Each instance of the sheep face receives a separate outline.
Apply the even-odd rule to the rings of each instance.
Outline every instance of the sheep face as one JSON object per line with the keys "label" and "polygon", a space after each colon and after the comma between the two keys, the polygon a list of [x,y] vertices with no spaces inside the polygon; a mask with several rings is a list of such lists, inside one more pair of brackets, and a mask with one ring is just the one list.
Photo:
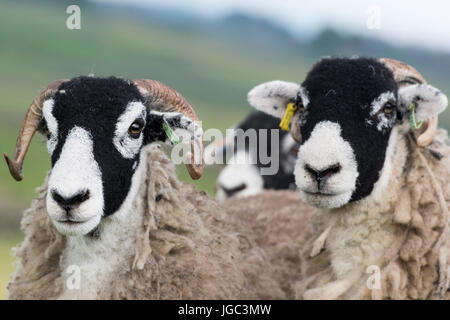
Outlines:
{"label": "sheep face", "polygon": [[[216,190],[216,198],[222,202],[233,196],[242,197],[258,194],[265,189],[291,189],[296,187],[293,173],[298,149],[298,145],[288,133],[279,129],[279,120],[263,112],[255,111],[249,115],[232,130],[228,130],[227,137],[223,140],[210,144],[205,150],[207,162],[214,163],[217,156],[223,158],[232,153],[227,159],[225,167],[221,171],[217,179]],[[279,161],[278,170],[273,174],[262,174],[260,168],[271,165],[262,159],[261,148],[266,149],[268,154],[270,150],[271,161]],[[255,141],[250,141],[244,137],[251,130],[256,130]],[[277,131],[278,135],[272,136],[272,131]]]}
{"label": "sheep face", "polygon": [[[51,159],[52,168],[48,180],[48,191],[46,200],[48,213],[56,227],[62,233],[68,235],[86,235],[97,227],[103,217],[112,215],[119,210],[130,192],[134,175],[138,172],[140,161],[140,153],[143,146],[154,141],[165,140],[165,135],[161,128],[163,119],[176,127],[193,123],[190,119],[176,112],[164,113],[153,111],[145,106],[143,97],[133,82],[113,78],[78,77],[62,84],[54,95],[43,103],[42,119],[38,130],[47,137],[47,146]],[[201,128],[196,126],[196,135]]]}
{"label": "sheep face", "polygon": [[385,167],[386,161],[390,161],[388,151],[394,148],[395,139],[389,138],[398,132],[395,126],[403,126],[409,118],[408,107],[413,100],[417,104],[416,116],[422,120],[441,112],[447,104],[447,97],[431,86],[412,84],[400,89],[391,70],[385,65],[377,60],[364,58],[352,59],[331,58],[322,60],[314,66],[301,86],[296,84],[277,81],[266,83],[256,87],[249,94],[249,102],[255,107],[282,118],[287,103],[294,101],[298,108],[292,122],[292,131],[296,133],[297,140],[301,136],[301,144],[294,173],[297,185],[304,199],[309,203],[317,207],[334,208],[365,198],[371,194]]}
{"label": "sheep face", "polygon": [[276,174],[270,175],[262,175],[260,172],[261,163],[252,159],[251,151],[246,150],[235,150],[233,154],[220,173],[217,180],[216,189],[216,199],[222,202],[233,196],[242,197],[258,194],[265,189],[295,189],[295,183],[293,174],[298,148],[298,144],[294,141],[290,135],[282,133],[280,136],[280,141],[272,141],[270,142],[279,144],[279,151],[278,155],[280,164],[280,167]]}

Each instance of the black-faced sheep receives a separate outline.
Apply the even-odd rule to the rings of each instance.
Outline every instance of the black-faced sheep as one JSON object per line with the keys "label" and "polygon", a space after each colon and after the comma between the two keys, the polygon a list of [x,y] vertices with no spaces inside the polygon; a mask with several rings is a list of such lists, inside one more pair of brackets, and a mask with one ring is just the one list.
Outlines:
{"label": "black-faced sheep", "polygon": [[[243,197],[257,194],[267,189],[295,189],[295,184],[293,172],[299,144],[285,131],[280,130],[278,119],[263,112],[257,111],[247,116],[243,121],[228,131],[225,139],[213,142],[205,148],[205,162],[213,164],[218,160],[222,161],[225,157],[226,164],[218,176],[216,186],[216,198],[222,202],[233,196]],[[270,159],[270,162],[277,162],[278,170],[272,174],[262,174],[260,169],[273,164],[267,162],[266,158]],[[273,135],[273,131],[277,131],[277,135]]]}
{"label": "black-faced sheep", "polygon": [[26,115],[18,138],[14,160],[5,155],[11,174],[19,181],[22,177],[22,164],[31,139],[37,130],[46,135],[48,150],[51,156],[52,168],[44,185],[39,190],[39,197],[25,213],[21,224],[26,238],[16,250],[17,267],[8,286],[9,299],[193,299],[282,298],[286,296],[272,277],[273,271],[263,251],[253,243],[245,226],[230,221],[224,209],[206,195],[188,184],[179,182],[172,163],[154,142],[176,139],[171,128],[192,138],[186,165],[192,178],[199,178],[202,172],[202,132],[193,109],[179,93],[157,81],[149,80],[126,81],[118,78],[77,77],[71,80],[63,80],[52,83],[36,97]]}
{"label": "black-faced sheep", "polygon": [[413,67],[391,59],[343,58],[326,58],[317,63],[308,74],[302,85],[278,81],[261,84],[249,92],[249,102],[258,109],[282,119],[287,106],[295,110],[291,124],[291,133],[301,144],[295,171],[296,182],[303,200],[318,208],[309,224],[310,238],[300,245],[305,246],[298,258],[301,276],[295,287],[297,298],[318,299],[426,299],[449,298],[450,258],[449,217],[450,189],[450,151],[448,135],[444,130],[437,130],[437,115],[447,107],[447,97],[426,82]]}

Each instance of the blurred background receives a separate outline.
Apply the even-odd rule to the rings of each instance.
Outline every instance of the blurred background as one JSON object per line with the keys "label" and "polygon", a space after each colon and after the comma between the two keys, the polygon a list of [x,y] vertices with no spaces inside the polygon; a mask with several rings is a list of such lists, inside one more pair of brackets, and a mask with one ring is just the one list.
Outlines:
{"label": "blurred background", "polygon": [[[246,93],[255,85],[265,81],[279,79],[301,83],[311,65],[323,56],[355,56],[388,57],[401,60],[416,67],[428,81],[450,95],[450,20],[446,17],[450,9],[450,3],[441,1],[346,1],[242,0],[140,0],[44,1],[0,0],[0,151],[12,154],[19,128],[25,112],[33,98],[50,82],[59,78],[93,74],[97,76],[117,75],[126,78],[149,78],[159,80],[181,92],[194,107],[205,128],[226,129],[242,119],[251,109],[246,100]],[[19,223],[23,210],[27,208],[35,194],[34,189],[42,183],[50,164],[43,137],[37,136],[34,140],[24,165],[24,180],[18,183],[11,178],[5,164],[0,165],[0,298],[4,298],[9,277],[14,268],[10,249],[22,240]],[[201,189],[213,194],[214,182],[220,168],[207,168],[201,180],[195,183]],[[81,29],[69,29],[66,23],[71,14],[66,13],[67,6],[77,4],[80,9]],[[440,126],[450,130],[450,112],[448,109],[440,119]],[[184,168],[180,167],[178,171],[180,179],[189,181]]]}

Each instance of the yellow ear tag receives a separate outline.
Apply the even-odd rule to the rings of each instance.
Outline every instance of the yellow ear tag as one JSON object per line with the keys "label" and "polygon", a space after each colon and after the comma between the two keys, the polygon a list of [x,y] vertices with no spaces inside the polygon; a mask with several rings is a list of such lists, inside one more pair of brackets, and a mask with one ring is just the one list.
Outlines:
{"label": "yellow ear tag", "polygon": [[297,106],[292,102],[291,102],[287,104],[287,107],[283,117],[279,125],[281,129],[285,131],[289,131],[290,128],[289,127],[290,123],[295,111],[297,110]]}

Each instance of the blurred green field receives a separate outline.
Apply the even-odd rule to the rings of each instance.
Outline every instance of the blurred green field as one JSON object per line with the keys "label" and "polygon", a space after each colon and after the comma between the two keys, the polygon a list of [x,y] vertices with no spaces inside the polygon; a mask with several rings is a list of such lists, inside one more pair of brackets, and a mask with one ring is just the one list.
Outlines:
{"label": "blurred green field", "polygon": [[[59,2],[37,1],[6,1],[0,3],[0,152],[13,153],[18,130],[24,114],[35,95],[50,82],[56,79],[91,74],[98,76],[116,75],[126,78],[148,78],[160,80],[181,92],[194,107],[205,128],[225,129],[235,123],[251,110],[246,101],[246,92],[256,84],[275,79],[300,82],[313,61],[321,56],[307,57],[294,48],[286,50],[282,47],[268,43],[260,47],[243,42],[229,41],[206,30],[171,27],[148,19],[138,18],[130,12],[109,11],[98,5],[82,3],[82,30],[70,30],[66,28],[66,6]],[[11,247],[21,240],[18,223],[21,213],[29,204],[34,195],[34,189],[42,183],[50,164],[43,138],[35,137],[24,165],[24,180],[19,183],[12,180],[5,164],[0,166],[0,299],[5,297],[5,287],[12,269]],[[194,182],[199,188],[212,194],[219,168],[209,168],[199,181]],[[176,170],[182,180],[191,181],[182,166]],[[445,127],[450,128],[450,116],[448,111],[442,119]],[[440,81],[442,91],[450,93],[450,83]]]}

